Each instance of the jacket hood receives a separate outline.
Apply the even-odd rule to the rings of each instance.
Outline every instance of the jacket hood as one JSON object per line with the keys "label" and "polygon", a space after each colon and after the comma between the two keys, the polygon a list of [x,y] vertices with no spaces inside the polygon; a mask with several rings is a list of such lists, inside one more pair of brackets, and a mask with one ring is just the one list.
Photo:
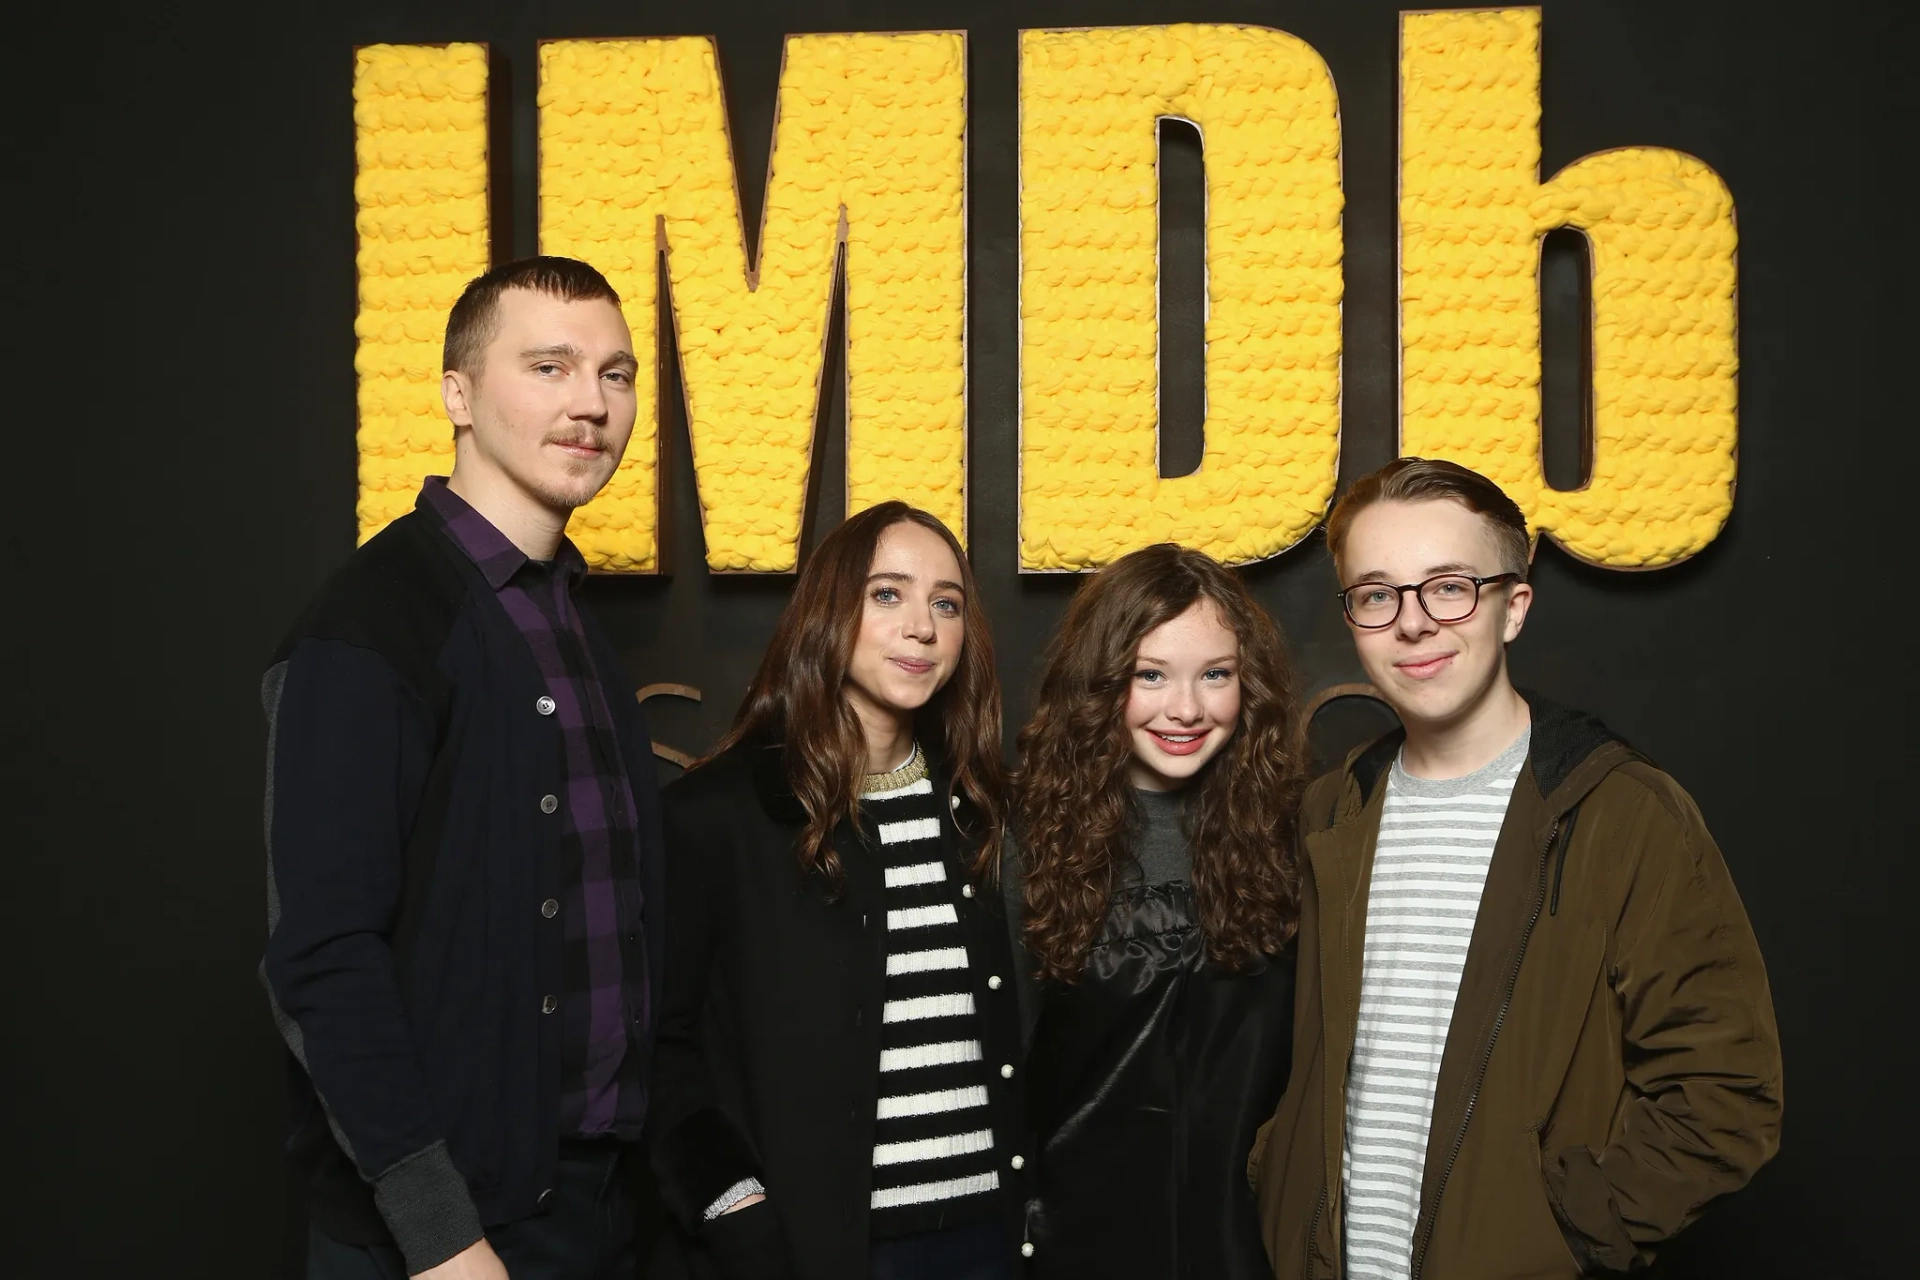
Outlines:
{"label": "jacket hood", "polygon": [[[1530,707],[1532,735],[1528,755],[1530,771],[1548,809],[1560,814],[1576,805],[1612,770],[1632,760],[1644,757],[1593,715],[1563,707],[1523,688],[1519,691]],[[1357,801],[1344,817],[1366,806],[1399,753],[1406,737],[1402,727],[1357,750],[1347,760],[1346,771],[1354,786],[1347,794],[1357,794]]]}

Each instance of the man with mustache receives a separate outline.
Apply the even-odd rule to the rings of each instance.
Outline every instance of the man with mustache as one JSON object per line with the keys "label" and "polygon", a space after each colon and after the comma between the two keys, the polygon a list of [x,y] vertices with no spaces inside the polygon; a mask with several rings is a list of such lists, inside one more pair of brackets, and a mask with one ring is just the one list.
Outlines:
{"label": "man with mustache", "polygon": [[564,532],[569,516],[613,475],[634,425],[636,357],[614,290],[588,264],[542,256],[499,266],[468,285],[447,321],[442,395],[456,435],[452,475],[426,479],[414,509],[364,544],[323,589],[279,651],[262,687],[270,725],[267,805],[269,936],[261,971],[289,1057],[296,1116],[288,1151],[307,1177],[312,1280],[429,1276],[443,1280],[632,1275],[634,1219],[621,1174],[643,1127],[663,937],[659,813],[650,741],[615,652],[574,598],[587,566]]}
{"label": "man with mustache", "polygon": [[1285,1093],[1250,1160],[1272,1269],[1280,1280],[1492,1280],[1636,1271],[1715,1197],[1739,1188],[1777,1150],[1782,1102],[1780,1046],[1763,962],[1726,864],[1687,792],[1597,720],[1514,688],[1505,656],[1533,605],[1528,527],[1517,505],[1487,478],[1450,462],[1405,457],[1357,481],[1332,511],[1326,531],[1360,665],[1404,727],[1357,752],[1308,791],[1298,820],[1305,848],[1293,1071]]}

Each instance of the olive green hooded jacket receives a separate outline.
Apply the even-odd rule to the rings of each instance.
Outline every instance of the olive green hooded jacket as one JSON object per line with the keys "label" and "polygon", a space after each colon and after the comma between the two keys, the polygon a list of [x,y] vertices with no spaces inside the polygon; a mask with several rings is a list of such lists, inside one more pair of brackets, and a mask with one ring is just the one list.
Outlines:
{"label": "olive green hooded jacket", "polygon": [[[1528,763],[1515,785],[1488,874],[1439,1072],[1411,1259],[1415,1280],[1564,1277],[1637,1268],[1716,1197],[1741,1187],[1777,1149],[1782,1108],[1781,1055],[1768,984],[1756,941],[1726,866],[1691,799],[1677,784],[1593,719],[1531,698],[1533,728]],[[1348,1069],[1356,1034],[1370,874],[1389,770],[1403,739],[1398,732],[1352,754],[1344,768],[1317,781],[1303,800],[1304,878],[1293,1064],[1290,1084],[1249,1157],[1268,1255],[1280,1280],[1343,1277],[1341,1173]]]}

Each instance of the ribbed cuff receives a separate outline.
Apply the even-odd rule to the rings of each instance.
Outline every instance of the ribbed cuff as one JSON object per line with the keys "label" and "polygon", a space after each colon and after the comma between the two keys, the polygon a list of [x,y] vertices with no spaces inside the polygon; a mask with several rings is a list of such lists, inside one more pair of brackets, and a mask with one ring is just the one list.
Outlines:
{"label": "ribbed cuff", "polygon": [[401,1251],[410,1276],[444,1262],[484,1237],[479,1215],[463,1176],[458,1172],[442,1140],[394,1164],[371,1180],[376,1206]]}
{"label": "ribbed cuff", "polygon": [[750,1177],[736,1182],[712,1202],[703,1212],[703,1220],[710,1221],[722,1215],[741,1201],[755,1195],[765,1195],[765,1188],[758,1178]]}

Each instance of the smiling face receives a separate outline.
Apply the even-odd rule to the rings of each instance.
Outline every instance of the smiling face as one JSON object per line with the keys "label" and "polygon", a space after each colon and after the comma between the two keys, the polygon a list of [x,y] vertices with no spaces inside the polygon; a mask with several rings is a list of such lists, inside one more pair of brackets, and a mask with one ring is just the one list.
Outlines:
{"label": "smiling face", "polygon": [[629,330],[618,307],[602,298],[570,302],[532,289],[509,288],[498,297],[494,334],[477,369],[447,371],[443,376],[443,397],[456,431],[456,471],[464,487],[508,494],[516,504],[529,501],[562,518],[594,496],[610,477],[624,453],[636,417],[635,362]]}
{"label": "smiling face", "polygon": [[[1505,646],[1520,634],[1532,596],[1532,588],[1524,582],[1482,587],[1474,613],[1459,622],[1435,623],[1411,591],[1404,593],[1397,620],[1386,628],[1364,629],[1349,624],[1359,657],[1369,679],[1412,731],[1449,730],[1470,723],[1478,712],[1513,696],[1506,669]],[[1418,583],[1443,573],[1487,577],[1503,572],[1499,546],[1489,520],[1453,500],[1379,501],[1358,512],[1348,529],[1337,564],[1342,587],[1374,581],[1391,587]]]}
{"label": "smiling face", "polygon": [[1239,640],[1211,599],[1203,597],[1179,616],[1144,634],[1138,647],[1123,717],[1133,746],[1128,776],[1135,787],[1166,792],[1184,787],[1228,743],[1238,724],[1241,700]]}
{"label": "smiling face", "polygon": [[942,688],[955,671],[965,640],[965,597],[961,567],[946,541],[929,529],[910,521],[889,526],[879,538],[869,572],[865,601],[848,669],[845,696],[868,729],[870,741],[906,722]]}

